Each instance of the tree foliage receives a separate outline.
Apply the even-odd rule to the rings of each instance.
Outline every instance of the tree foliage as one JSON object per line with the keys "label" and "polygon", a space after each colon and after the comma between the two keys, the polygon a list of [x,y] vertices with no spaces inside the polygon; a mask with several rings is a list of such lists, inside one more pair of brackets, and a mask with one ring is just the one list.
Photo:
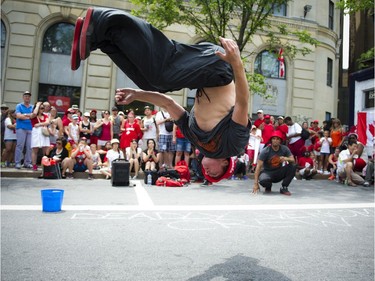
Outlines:
{"label": "tree foliage", "polygon": [[237,43],[241,52],[245,48],[246,44],[251,41],[253,34],[261,32],[268,35],[270,47],[286,45],[286,49],[283,53],[293,58],[298,53],[307,54],[312,51],[309,48],[293,46],[288,42],[281,44],[280,36],[286,36],[291,35],[296,37],[298,41],[316,46],[318,43],[306,30],[292,31],[288,30],[286,25],[275,26],[271,26],[270,17],[275,10],[281,5],[286,4],[291,0],[192,0],[188,1],[184,0],[131,0],[131,2],[137,6],[137,10],[131,11],[138,16],[144,16],[152,24],[160,29],[176,23],[194,27],[197,33],[207,41],[217,43],[219,36],[233,38]]}
{"label": "tree foliage", "polygon": [[373,12],[374,6],[374,0],[341,0],[336,3],[336,7],[340,9],[346,13],[350,14],[354,13],[358,11],[368,10],[372,10]]}

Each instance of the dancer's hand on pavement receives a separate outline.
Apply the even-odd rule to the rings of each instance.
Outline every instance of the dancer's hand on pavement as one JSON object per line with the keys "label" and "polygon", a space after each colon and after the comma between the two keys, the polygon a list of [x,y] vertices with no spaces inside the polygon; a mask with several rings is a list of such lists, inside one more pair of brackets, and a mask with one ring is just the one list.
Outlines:
{"label": "dancer's hand on pavement", "polygon": [[115,95],[115,100],[117,104],[121,105],[125,105],[129,104],[135,100],[136,92],[137,90],[130,88],[120,88],[122,89],[117,89]]}
{"label": "dancer's hand on pavement", "polygon": [[223,60],[227,62],[233,66],[234,65],[239,63],[242,64],[240,53],[237,43],[234,40],[221,37],[219,37],[222,46],[225,50],[225,54],[219,51],[216,51],[216,55],[220,57]]}
{"label": "dancer's hand on pavement", "polygon": [[252,194],[254,195],[258,194],[259,190],[259,184],[255,183],[254,182]]}

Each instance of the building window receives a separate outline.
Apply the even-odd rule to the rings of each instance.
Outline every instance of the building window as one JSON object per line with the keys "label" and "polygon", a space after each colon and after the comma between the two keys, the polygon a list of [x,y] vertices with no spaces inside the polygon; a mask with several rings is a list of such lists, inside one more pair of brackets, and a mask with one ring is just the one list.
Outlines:
{"label": "building window", "polygon": [[277,53],[275,52],[270,52],[266,50],[266,51],[261,52],[257,57],[255,61],[255,67],[254,65],[255,72],[269,78],[274,78],[285,79],[286,68],[284,63],[283,60],[279,59]]}
{"label": "building window", "polygon": [[286,8],[286,4],[276,4],[273,6],[273,10],[272,14],[275,16],[286,16],[287,9]]}
{"label": "building window", "polygon": [[40,63],[40,70],[39,87],[38,100],[49,101],[52,105],[56,107],[59,113],[65,112],[72,104],[80,105],[81,88],[82,78],[82,66],[77,70],[73,72],[70,66],[70,56],[74,30],[74,25],[69,23],[59,22],[48,28],[43,37],[43,44]]}
{"label": "building window", "polygon": [[5,25],[2,20],[1,23],[1,74],[5,73],[4,72],[4,56],[6,41],[6,30]]}
{"label": "building window", "polygon": [[329,1],[329,15],[328,22],[328,26],[332,31],[334,28],[334,3],[331,1]]}
{"label": "building window", "polygon": [[333,71],[333,63],[332,59],[328,58],[327,61],[327,85],[331,87],[332,87]]}
{"label": "building window", "polygon": [[371,89],[364,91],[364,109],[374,108],[374,97],[375,97],[374,93],[374,89]]}
{"label": "building window", "polygon": [[327,121],[331,120],[331,113],[329,112],[325,112],[325,120]]}
{"label": "building window", "polygon": [[73,37],[74,27],[72,24],[62,23],[57,23],[50,27],[46,32],[43,39],[43,47],[42,51],[45,53],[52,53],[59,54],[70,55]]}

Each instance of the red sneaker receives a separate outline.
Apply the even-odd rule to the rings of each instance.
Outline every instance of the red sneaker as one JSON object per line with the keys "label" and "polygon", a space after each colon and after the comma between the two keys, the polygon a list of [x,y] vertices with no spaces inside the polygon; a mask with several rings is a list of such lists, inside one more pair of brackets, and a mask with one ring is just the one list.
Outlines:
{"label": "red sneaker", "polygon": [[284,195],[290,196],[291,194],[288,189],[287,187],[284,187],[280,188],[280,193]]}
{"label": "red sneaker", "polygon": [[73,42],[71,52],[71,68],[73,71],[78,69],[80,65],[80,61],[81,61],[79,53],[79,48],[80,36],[82,28],[83,22],[83,18],[79,17],[76,22],[74,33]]}
{"label": "red sneaker", "polygon": [[87,11],[84,21],[80,38],[80,56],[81,60],[85,60],[90,54],[90,42],[91,36],[93,32],[93,27],[92,23],[90,26],[90,23],[94,9],[90,7]]}

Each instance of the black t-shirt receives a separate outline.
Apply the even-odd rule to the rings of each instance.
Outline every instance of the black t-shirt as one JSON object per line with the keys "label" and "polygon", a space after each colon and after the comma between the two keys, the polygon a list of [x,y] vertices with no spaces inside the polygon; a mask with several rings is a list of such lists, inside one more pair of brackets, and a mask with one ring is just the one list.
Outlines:
{"label": "black t-shirt", "polygon": [[251,124],[250,119],[247,126],[243,126],[233,121],[232,118],[234,108],[232,107],[231,111],[210,131],[208,132],[201,130],[197,124],[194,113],[194,107],[191,111],[189,115],[188,111],[178,120],[176,122],[185,137],[205,156],[211,158],[227,158],[241,154],[244,150],[248,143]]}
{"label": "black t-shirt", "polygon": [[284,145],[280,145],[280,149],[277,151],[273,150],[271,145],[266,147],[261,151],[261,152],[258,159],[264,161],[263,166],[265,171],[272,171],[278,169],[283,165],[280,161],[280,157],[285,156],[283,157],[288,157],[292,155],[292,154],[288,147]]}
{"label": "black t-shirt", "polygon": [[49,156],[49,158],[57,157],[62,161],[67,157],[69,156],[68,150],[64,147],[61,152],[57,154],[56,152],[57,148],[55,147],[50,153],[48,156]]}

